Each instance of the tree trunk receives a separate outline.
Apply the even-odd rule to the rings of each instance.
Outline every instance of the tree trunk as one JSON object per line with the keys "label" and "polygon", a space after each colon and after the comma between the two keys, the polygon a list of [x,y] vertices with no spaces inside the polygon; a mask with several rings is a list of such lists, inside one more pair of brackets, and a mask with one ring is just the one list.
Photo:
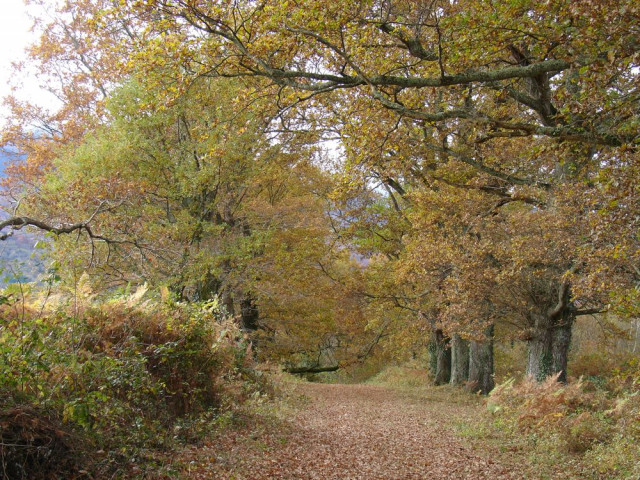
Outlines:
{"label": "tree trunk", "polygon": [[552,374],[552,339],[551,320],[545,315],[533,316],[533,321],[534,327],[531,338],[528,339],[528,353],[526,374],[534,379],[538,381],[542,381]]}
{"label": "tree trunk", "polygon": [[451,376],[450,383],[453,385],[462,385],[468,380],[469,372],[469,342],[463,339],[459,335],[454,334],[451,340]]}
{"label": "tree trunk", "polygon": [[436,369],[434,373],[434,385],[441,385],[449,383],[451,374],[451,351],[448,338],[446,338],[441,329],[436,329],[434,333],[434,338],[433,340],[435,348]]}
{"label": "tree trunk", "polygon": [[213,275],[211,273],[207,272],[202,280],[198,281],[195,286],[195,291],[192,300],[199,301],[204,301],[212,299],[216,295],[217,295],[221,287],[221,283],[219,279]]}
{"label": "tree trunk", "polygon": [[575,312],[570,303],[561,313],[554,318],[548,315],[539,315],[533,318],[534,328],[531,337],[528,341],[527,375],[539,381],[544,381],[549,375],[558,375],[558,381],[566,383],[567,379],[567,362],[572,333],[572,328],[575,318]]}
{"label": "tree trunk", "polygon": [[486,339],[482,341],[473,340],[470,342],[469,355],[469,388],[474,392],[480,392],[485,395],[489,393],[494,387],[494,379],[493,340],[494,328],[492,324],[486,329],[485,333]]}
{"label": "tree trunk", "polygon": [[256,305],[253,298],[249,295],[245,295],[241,303],[241,329],[248,331],[255,331],[258,329],[259,313],[258,307]]}
{"label": "tree trunk", "polygon": [[221,303],[227,315],[232,316],[234,315],[234,305],[233,296],[231,292],[228,288],[224,288],[221,293],[220,297],[221,299]]}
{"label": "tree trunk", "polygon": [[287,367],[283,368],[283,371],[288,373],[295,374],[324,373],[322,372],[333,372],[337,371],[340,367],[339,365],[335,365],[331,366],[324,366],[296,367]]}

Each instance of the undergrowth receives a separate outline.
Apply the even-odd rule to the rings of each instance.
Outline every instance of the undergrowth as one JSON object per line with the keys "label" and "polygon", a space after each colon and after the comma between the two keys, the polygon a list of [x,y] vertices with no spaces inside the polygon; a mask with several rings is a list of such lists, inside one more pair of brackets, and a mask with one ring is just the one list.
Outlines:
{"label": "undergrowth", "polygon": [[532,463],[543,471],[549,471],[549,478],[559,478],[558,468],[562,470],[562,478],[633,479],[640,478],[640,373],[637,363],[629,365],[627,370],[619,371],[607,381],[608,389],[600,388],[592,383],[581,379],[566,385],[558,383],[556,377],[551,377],[541,384],[527,379],[517,383],[510,379],[496,387],[490,395],[487,403],[489,415],[484,431],[497,432],[507,439],[517,437],[523,449],[529,450]]}
{"label": "undergrowth", "polygon": [[183,443],[198,442],[212,428],[224,422],[238,408],[268,388],[262,375],[253,368],[249,345],[234,322],[224,316],[216,302],[193,304],[145,299],[146,288],[131,294],[123,294],[107,300],[86,299],[79,307],[77,302],[60,300],[54,308],[33,308],[39,301],[27,302],[23,297],[20,304],[6,297],[0,313],[0,477],[15,479],[64,478],[123,478],[148,476],[145,470],[153,471],[152,478],[164,478],[170,470],[158,464],[159,452]]}

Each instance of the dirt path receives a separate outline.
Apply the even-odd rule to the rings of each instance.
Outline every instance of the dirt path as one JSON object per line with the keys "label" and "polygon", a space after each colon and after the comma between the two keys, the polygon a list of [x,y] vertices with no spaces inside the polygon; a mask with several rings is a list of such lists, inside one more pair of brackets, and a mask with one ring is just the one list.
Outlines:
{"label": "dirt path", "polygon": [[194,461],[188,478],[253,480],[270,479],[374,480],[429,479],[511,479],[522,478],[522,473],[493,461],[455,436],[447,425],[446,405],[408,396],[386,388],[367,385],[342,385],[310,384],[300,387],[310,400],[286,429],[277,432],[255,430],[249,424],[245,432],[237,437],[221,439],[202,450],[198,460]]}

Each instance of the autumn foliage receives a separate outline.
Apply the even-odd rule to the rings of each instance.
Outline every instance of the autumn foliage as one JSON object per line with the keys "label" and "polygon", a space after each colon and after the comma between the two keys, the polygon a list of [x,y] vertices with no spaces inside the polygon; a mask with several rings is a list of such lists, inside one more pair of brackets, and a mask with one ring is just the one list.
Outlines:
{"label": "autumn foliage", "polygon": [[[222,0],[84,1],[58,3],[48,19],[35,22],[41,38],[29,51],[30,61],[62,104],[52,113],[15,97],[7,100],[13,114],[1,140],[24,156],[9,166],[3,184],[8,218],[0,223],[0,236],[30,226],[49,233],[53,269],[67,292],[83,276],[101,296],[144,285],[177,303],[154,310],[113,304],[82,312],[80,332],[95,341],[86,352],[117,359],[124,351],[140,361],[130,375],[145,377],[140,391],[154,395],[162,382],[164,409],[180,415],[222,406],[216,396],[228,378],[197,371],[210,353],[202,348],[219,334],[220,318],[211,319],[201,309],[214,304],[249,357],[301,374],[339,371],[343,379],[373,374],[389,363],[429,359],[433,383],[451,383],[487,395],[494,386],[494,345],[524,345],[519,369],[536,382],[498,387],[493,397],[519,418],[516,427],[534,433],[541,428],[568,435],[571,451],[589,452],[615,437],[619,424],[594,412],[616,409],[603,398],[583,392],[581,384],[562,386],[568,379],[573,334],[586,316],[597,315],[603,329],[639,316],[640,139],[638,126],[640,6],[630,0],[480,2],[476,1],[317,0],[238,2]],[[240,366],[227,337],[219,366],[223,372]],[[60,332],[75,316],[48,317],[47,327]],[[193,359],[171,356],[194,340]],[[114,401],[136,402],[114,389]],[[14,335],[17,319],[0,332]],[[180,370],[190,381],[175,381]]]}
{"label": "autumn foliage", "polygon": [[81,471],[105,475],[129,469],[127,457],[138,455],[149,460],[152,450],[186,442],[197,441],[211,425],[212,419],[238,411],[252,395],[260,395],[266,385],[252,369],[252,358],[244,336],[214,303],[188,306],[144,297],[146,288],[105,301],[97,300],[84,283],[72,308],[65,306],[66,299],[58,298],[43,311],[36,307],[41,297],[29,298],[30,306],[16,314],[11,305],[3,307],[4,326],[1,333],[2,401],[0,408],[2,467],[13,478],[82,477]]}

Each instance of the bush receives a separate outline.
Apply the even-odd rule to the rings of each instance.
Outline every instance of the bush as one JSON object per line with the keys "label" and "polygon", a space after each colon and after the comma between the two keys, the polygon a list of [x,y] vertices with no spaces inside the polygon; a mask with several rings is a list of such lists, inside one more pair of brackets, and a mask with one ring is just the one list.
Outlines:
{"label": "bush", "polygon": [[[70,432],[50,439],[59,439],[38,450],[54,458],[69,439],[76,438],[78,443],[90,443],[116,461],[136,456],[144,449],[168,446],[177,441],[194,440],[201,436],[209,420],[244,403],[260,386],[252,369],[247,341],[234,323],[223,316],[216,302],[192,304],[143,300],[144,289],[134,294],[83,305],[78,316],[71,315],[70,308],[63,306],[41,314],[30,312],[29,307],[16,309],[6,305],[2,312],[4,321],[0,326],[0,413],[2,433],[19,431],[19,422],[25,416],[15,415],[16,408],[28,411],[36,424],[49,425],[56,419],[58,427],[43,432]],[[16,455],[27,450],[1,451],[6,465],[22,462]],[[26,464],[40,465],[35,457]]]}
{"label": "bush", "polygon": [[607,399],[603,392],[585,392],[581,381],[566,385],[557,382],[557,376],[553,376],[540,383],[528,378],[516,384],[512,379],[497,386],[490,394],[488,402],[490,410],[497,412],[501,411],[512,416],[516,421],[518,429],[524,432],[537,431],[541,429],[563,429],[566,425],[567,419],[577,413],[588,410],[605,410],[609,404]]}

